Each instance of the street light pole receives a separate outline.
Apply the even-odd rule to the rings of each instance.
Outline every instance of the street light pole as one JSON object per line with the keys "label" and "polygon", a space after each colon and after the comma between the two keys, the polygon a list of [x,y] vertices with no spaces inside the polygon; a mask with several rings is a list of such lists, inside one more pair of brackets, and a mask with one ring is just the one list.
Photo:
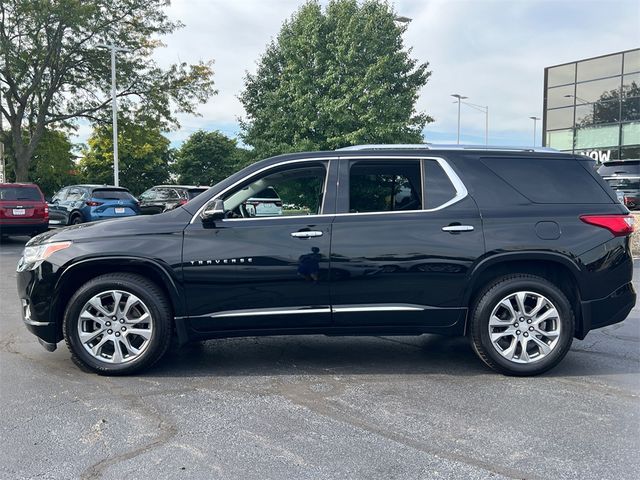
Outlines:
{"label": "street light pole", "polygon": [[455,98],[457,98],[458,108],[457,129],[457,144],[460,144],[460,129],[461,107],[461,101],[464,99],[469,98],[458,94],[452,94],[451,96]]}
{"label": "street light pole", "polygon": [[111,56],[111,85],[112,107],[112,119],[113,141],[113,162],[114,184],[117,188],[119,185],[119,171],[118,148],[117,107],[116,84],[116,52],[120,51],[125,52],[131,51],[128,49],[116,47],[115,43],[113,41],[109,44],[102,44],[96,45],[100,48],[105,48],[110,50]]}
{"label": "street light pole", "polygon": [[536,145],[536,131],[537,121],[541,119],[539,117],[531,116],[532,117],[528,117],[533,120],[534,127],[533,128],[533,147],[537,146]]}

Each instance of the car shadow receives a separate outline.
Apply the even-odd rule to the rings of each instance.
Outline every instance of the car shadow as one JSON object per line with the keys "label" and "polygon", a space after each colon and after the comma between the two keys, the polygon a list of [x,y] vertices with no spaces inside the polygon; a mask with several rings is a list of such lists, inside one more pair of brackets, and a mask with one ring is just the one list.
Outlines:
{"label": "car shadow", "polygon": [[200,376],[232,377],[237,376],[307,375],[367,375],[371,374],[426,375],[432,374],[474,376],[492,373],[477,359],[466,338],[443,337],[435,335],[424,335],[420,337],[330,337],[319,335],[297,336],[253,337],[213,340],[187,345],[181,348],[170,350],[164,359],[142,375],[155,377]]}
{"label": "car shadow", "polygon": [[[170,350],[164,359],[142,375],[148,377],[234,377],[304,375],[442,375],[466,377],[482,375],[501,376],[484,365],[474,352],[468,340],[463,337],[446,337],[435,335],[423,335],[419,337],[329,337],[318,335],[309,336],[253,337],[214,340],[187,345],[181,348]],[[612,354],[582,349],[578,346],[573,348],[558,367],[536,378],[577,377],[640,373],[640,363],[635,359],[610,358]]]}

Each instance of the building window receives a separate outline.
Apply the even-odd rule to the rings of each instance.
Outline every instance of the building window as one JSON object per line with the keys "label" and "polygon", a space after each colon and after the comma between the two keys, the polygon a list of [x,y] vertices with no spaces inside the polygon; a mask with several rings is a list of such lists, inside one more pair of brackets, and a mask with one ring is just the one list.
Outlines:
{"label": "building window", "polygon": [[562,130],[547,132],[546,139],[546,145],[552,148],[560,150],[573,150],[573,129],[567,130]]}
{"label": "building window", "polygon": [[575,83],[575,63],[571,63],[571,64],[554,67],[548,69],[547,86],[550,87]]}
{"label": "building window", "polygon": [[630,51],[624,54],[624,73],[640,72],[640,49],[636,50]]}
{"label": "building window", "polygon": [[576,129],[575,148],[580,149],[598,148],[609,147],[618,148],[620,127],[617,123],[616,125],[591,127]]}
{"label": "building window", "polygon": [[566,108],[553,109],[547,111],[546,125],[548,130],[554,130],[558,129],[569,128],[573,126],[574,117],[573,119],[574,111],[573,107],[564,107]]}
{"label": "building window", "polygon": [[619,76],[605,79],[586,82],[577,84],[576,89],[576,103],[589,103],[614,99],[618,99],[620,95],[621,78]]}
{"label": "building window", "polygon": [[577,81],[580,82],[618,75],[622,74],[622,54],[617,54],[583,61],[577,63]]}
{"label": "building window", "polygon": [[640,145],[640,122],[633,122],[635,123],[624,124],[622,127],[622,145]]}
{"label": "building window", "polygon": [[547,91],[547,108],[549,109],[572,106],[574,105],[575,86],[573,84],[571,85],[549,88]]}

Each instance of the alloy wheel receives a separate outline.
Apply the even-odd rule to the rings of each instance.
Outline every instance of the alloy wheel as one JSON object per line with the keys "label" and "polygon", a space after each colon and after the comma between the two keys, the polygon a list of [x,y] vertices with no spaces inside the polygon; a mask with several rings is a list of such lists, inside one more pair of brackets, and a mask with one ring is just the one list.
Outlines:
{"label": "alloy wheel", "polygon": [[139,357],[149,346],[153,330],[153,319],[149,309],[141,299],[132,293],[121,290],[107,290],[99,293],[87,301],[81,311],[77,325],[78,336],[84,348],[91,356],[100,361],[112,364],[118,364],[127,363]]}
{"label": "alloy wheel", "polygon": [[523,364],[527,364],[539,361],[548,355],[555,349],[561,334],[561,324],[558,311],[552,302],[545,296],[535,292],[527,291],[519,291],[509,295],[501,300],[493,309],[489,319],[488,328],[492,345],[501,356],[512,362]]}

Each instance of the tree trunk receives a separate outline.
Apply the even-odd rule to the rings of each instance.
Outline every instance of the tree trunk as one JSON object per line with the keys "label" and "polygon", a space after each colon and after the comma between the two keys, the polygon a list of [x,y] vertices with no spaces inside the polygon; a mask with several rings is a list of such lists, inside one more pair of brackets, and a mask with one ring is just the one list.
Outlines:
{"label": "tree trunk", "polygon": [[21,151],[15,153],[15,170],[16,182],[29,182],[29,174],[30,155],[27,149],[21,149]]}

